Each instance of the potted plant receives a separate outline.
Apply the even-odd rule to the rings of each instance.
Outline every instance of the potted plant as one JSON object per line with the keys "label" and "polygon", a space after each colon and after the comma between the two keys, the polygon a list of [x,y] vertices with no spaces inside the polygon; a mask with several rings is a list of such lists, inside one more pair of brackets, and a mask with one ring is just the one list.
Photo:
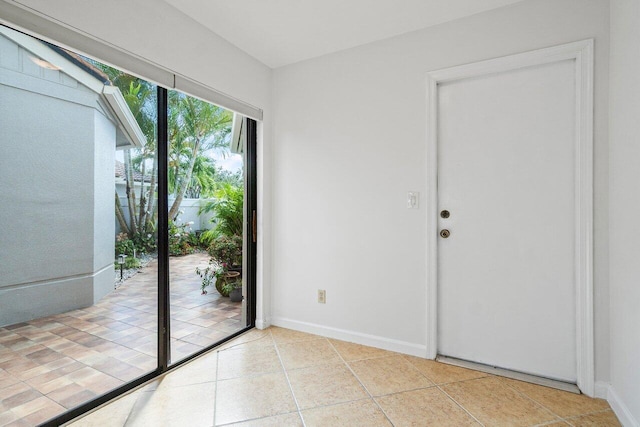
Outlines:
{"label": "potted plant", "polygon": [[218,264],[212,259],[211,259],[208,266],[203,269],[197,267],[196,272],[202,279],[201,291],[203,295],[207,293],[206,287],[214,283],[217,291],[224,297],[228,297],[232,287],[225,286],[227,285],[225,284],[233,282],[239,278],[240,273],[228,270],[226,264]]}
{"label": "potted plant", "polygon": [[231,302],[241,302],[243,298],[242,293],[242,280],[235,280],[233,281],[227,281],[224,286],[226,291],[228,291],[229,297]]}
{"label": "potted plant", "polygon": [[214,239],[208,248],[208,252],[215,261],[220,264],[226,264],[227,271],[238,271],[242,276],[242,237],[237,235],[231,236],[222,235]]}

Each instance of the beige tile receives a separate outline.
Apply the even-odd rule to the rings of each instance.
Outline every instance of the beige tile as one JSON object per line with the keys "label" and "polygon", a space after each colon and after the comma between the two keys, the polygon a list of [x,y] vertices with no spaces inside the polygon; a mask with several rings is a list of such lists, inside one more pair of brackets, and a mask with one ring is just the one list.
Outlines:
{"label": "beige tile", "polygon": [[332,363],[337,363],[342,361],[329,342],[325,339],[318,340],[294,342],[278,345],[278,350],[284,366],[287,370]]}
{"label": "beige tile", "polygon": [[271,334],[270,329],[263,330],[253,329],[219,347],[218,350],[235,349],[246,349],[267,346],[271,346],[275,343]]}
{"label": "beige tile", "polygon": [[246,427],[302,427],[303,425],[299,414],[297,412],[293,413],[266,418],[262,418],[255,420],[232,424],[227,426]]}
{"label": "beige tile", "polygon": [[431,360],[409,356],[404,357],[428,378],[436,384],[442,384],[479,378],[490,376],[489,374],[438,362]]}
{"label": "beige tile", "polygon": [[291,384],[295,397],[301,409],[306,409],[335,404],[369,397],[364,389],[345,364],[341,362],[338,364],[316,366],[292,371],[288,373],[289,380]]}
{"label": "beige tile", "polygon": [[524,382],[507,379],[503,379],[506,383],[547,408],[559,416],[564,418],[611,409],[606,400],[590,398],[584,395],[580,395]]}
{"label": "beige tile", "polygon": [[259,376],[222,380],[217,383],[217,395],[215,420],[216,424],[224,424],[249,420],[277,415],[291,412],[297,409],[287,382],[284,373],[273,373]]}
{"label": "beige tile", "polygon": [[575,427],[617,427],[621,425],[613,411],[605,411],[603,412],[581,416],[580,417],[568,419],[567,422],[571,425]]}
{"label": "beige tile", "polygon": [[409,426],[428,425],[448,427],[463,426],[480,426],[474,419],[447,396],[437,388],[432,388],[410,391],[380,397],[375,399],[391,421],[395,427]]}
{"label": "beige tile", "polygon": [[301,341],[306,341],[310,340],[321,339],[322,337],[315,335],[283,328],[273,326],[265,330],[269,331],[274,341],[278,344]]}
{"label": "beige tile", "polygon": [[240,347],[233,349],[226,350],[218,352],[218,378],[222,380],[246,376],[282,371],[282,365],[276,351],[274,346],[268,346],[250,349]]}
{"label": "beige tile", "polygon": [[216,379],[217,354],[214,352],[210,352],[171,371],[159,379],[158,387],[177,387],[185,385],[208,383],[214,382]]}
{"label": "beige tile", "polygon": [[384,414],[376,404],[370,399],[363,400],[301,411],[306,427],[346,426],[353,427],[383,427],[392,426]]}
{"label": "beige tile", "polygon": [[209,427],[213,424],[214,409],[215,387],[214,383],[204,383],[171,388],[164,390],[160,389],[153,391],[140,392],[126,422],[126,426],[138,426],[183,425],[193,427],[198,426]]}
{"label": "beige tile", "polygon": [[124,426],[127,419],[137,399],[142,393],[137,391],[121,397],[113,401],[99,409],[71,423],[69,427],[102,427],[111,425],[114,426]]}
{"label": "beige tile", "polygon": [[369,359],[351,362],[349,364],[359,379],[373,396],[377,396],[433,386],[433,383],[427,379],[412,365],[401,356],[393,356],[381,358]]}
{"label": "beige tile", "polygon": [[342,357],[346,361],[350,361],[374,358],[395,355],[395,353],[381,349],[376,348],[343,341],[330,339],[329,340],[336,350]]}
{"label": "beige tile", "polygon": [[450,396],[485,425],[500,426],[519,426],[541,424],[558,418],[551,413],[504,383],[501,379],[493,377],[478,379],[448,384],[440,387]]}

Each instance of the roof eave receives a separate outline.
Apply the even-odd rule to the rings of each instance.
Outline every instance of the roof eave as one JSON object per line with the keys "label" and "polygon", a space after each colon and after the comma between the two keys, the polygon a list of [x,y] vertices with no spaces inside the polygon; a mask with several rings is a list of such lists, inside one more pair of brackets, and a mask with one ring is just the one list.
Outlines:
{"label": "roof eave", "polygon": [[105,85],[102,90],[102,94],[107,103],[110,107],[122,130],[128,137],[130,144],[129,146],[121,146],[117,148],[140,148],[144,147],[147,141],[135,118],[131,112],[121,92],[117,87]]}

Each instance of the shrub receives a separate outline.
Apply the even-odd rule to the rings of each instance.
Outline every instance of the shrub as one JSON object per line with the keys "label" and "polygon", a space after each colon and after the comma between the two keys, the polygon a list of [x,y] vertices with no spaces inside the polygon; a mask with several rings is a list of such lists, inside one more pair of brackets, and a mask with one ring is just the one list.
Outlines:
{"label": "shrub", "polygon": [[117,258],[120,254],[124,254],[132,258],[135,250],[135,246],[133,241],[129,239],[126,233],[120,233],[116,236],[115,251],[115,257]]}
{"label": "shrub", "polygon": [[229,183],[224,183],[214,194],[215,200],[209,201],[200,209],[199,213],[213,212],[214,215],[212,219],[215,223],[215,227],[204,232],[201,237],[202,241],[208,245],[216,238],[223,236],[229,237],[242,235],[243,231],[243,218],[244,212],[243,208],[244,194],[244,189],[242,185],[233,185]]}
{"label": "shrub", "polygon": [[169,252],[171,256],[180,256],[190,254],[194,252],[198,245],[198,239],[194,232],[188,231],[187,229],[191,224],[176,225],[172,220],[169,224]]}
{"label": "shrub", "polygon": [[208,252],[214,260],[221,264],[231,266],[238,266],[242,265],[242,252],[243,238],[237,235],[229,237],[227,236],[221,236],[213,240],[208,249]]}
{"label": "shrub", "polygon": [[135,233],[132,240],[138,253],[149,253],[153,252],[157,249],[157,245],[155,233],[155,230],[150,230],[147,232],[144,231]]}
{"label": "shrub", "polygon": [[[140,260],[131,256],[127,256],[125,259],[124,267],[122,268],[127,269],[138,268],[142,265],[141,264]],[[114,263],[115,268],[118,269],[120,268],[120,265],[117,260]]]}

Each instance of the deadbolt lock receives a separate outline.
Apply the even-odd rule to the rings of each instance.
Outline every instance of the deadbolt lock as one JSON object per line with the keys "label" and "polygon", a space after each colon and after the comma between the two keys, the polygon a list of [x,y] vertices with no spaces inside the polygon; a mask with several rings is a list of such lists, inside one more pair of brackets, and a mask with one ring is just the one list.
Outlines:
{"label": "deadbolt lock", "polygon": [[443,238],[448,238],[450,235],[450,231],[446,229],[444,229],[440,231],[440,236]]}
{"label": "deadbolt lock", "polygon": [[450,217],[450,212],[447,210],[442,210],[440,214],[441,218],[445,218],[445,219]]}

